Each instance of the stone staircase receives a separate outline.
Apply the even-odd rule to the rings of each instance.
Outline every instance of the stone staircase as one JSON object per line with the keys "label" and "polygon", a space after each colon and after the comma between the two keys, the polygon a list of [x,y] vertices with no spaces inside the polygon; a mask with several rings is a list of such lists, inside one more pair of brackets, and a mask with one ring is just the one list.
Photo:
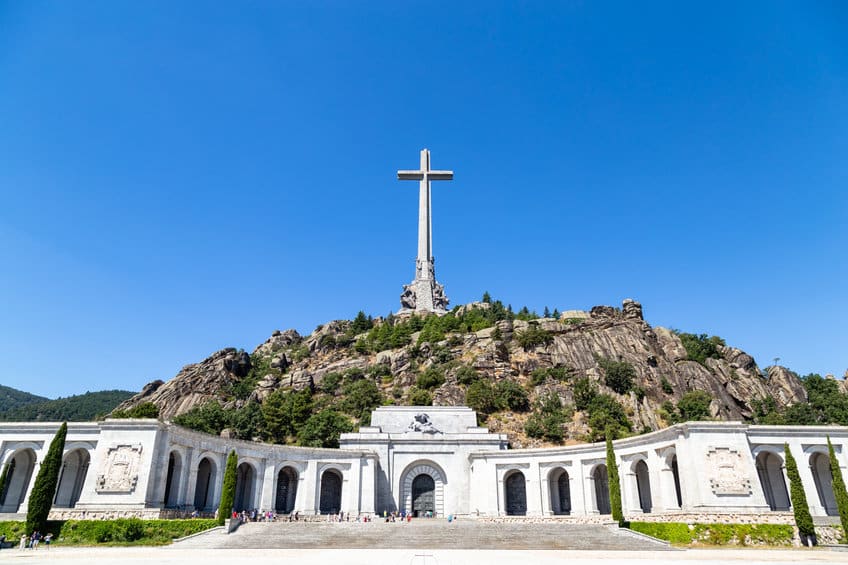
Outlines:
{"label": "stone staircase", "polygon": [[381,521],[365,523],[349,523],[307,522],[246,523],[229,535],[219,530],[206,533],[172,544],[173,548],[282,549],[487,549],[510,550],[546,549],[557,550],[659,550],[670,549],[667,545],[612,525],[577,524],[560,522],[516,522],[502,523],[469,519],[449,523],[443,519],[418,519],[408,523],[386,523]]}

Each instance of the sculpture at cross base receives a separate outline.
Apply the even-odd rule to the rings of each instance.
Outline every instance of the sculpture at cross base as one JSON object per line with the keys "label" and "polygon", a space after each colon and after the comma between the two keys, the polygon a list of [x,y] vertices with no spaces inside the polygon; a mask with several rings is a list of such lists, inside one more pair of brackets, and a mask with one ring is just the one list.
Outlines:
{"label": "sculpture at cross base", "polygon": [[445,294],[444,287],[436,281],[432,246],[431,180],[453,180],[453,171],[430,170],[430,153],[428,149],[422,149],[420,156],[420,170],[398,170],[398,180],[419,180],[419,207],[418,250],[415,279],[409,284],[404,286],[400,299],[403,312],[435,313],[442,314],[446,312],[449,300]]}

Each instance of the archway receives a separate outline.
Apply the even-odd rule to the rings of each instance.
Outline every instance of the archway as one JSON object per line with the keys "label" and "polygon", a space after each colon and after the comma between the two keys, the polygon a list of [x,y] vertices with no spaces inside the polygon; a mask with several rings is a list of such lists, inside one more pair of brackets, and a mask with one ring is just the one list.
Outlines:
{"label": "archway", "polygon": [[198,465],[197,477],[195,485],[194,508],[199,511],[210,511],[214,505],[213,497],[216,474],[216,469],[214,464],[208,457],[204,457]]}
{"label": "archway", "polygon": [[54,500],[54,507],[73,508],[76,504],[80,497],[87,473],[90,462],[90,455],[86,449],[75,449],[66,454],[63,461],[55,497]]}
{"label": "archway", "polygon": [[276,512],[282,514],[289,514],[293,511],[295,503],[298,483],[298,473],[291,466],[286,466],[278,472],[275,506]]}
{"label": "archway", "polygon": [[594,482],[596,505],[599,514],[610,514],[611,510],[610,503],[607,467],[603,464],[599,464],[592,473],[592,477]]}
{"label": "archway", "polygon": [[567,471],[562,468],[555,468],[549,474],[548,480],[550,495],[550,504],[551,510],[554,515],[569,515],[571,510],[570,485],[570,479]]}
{"label": "archway", "polygon": [[[419,514],[430,510],[435,515],[443,515],[445,511],[444,506],[444,487],[447,482],[445,474],[437,464],[428,460],[421,460],[408,465],[401,474],[400,484],[399,507],[407,512],[415,514],[416,494],[424,499],[418,500],[418,506],[426,505],[426,508],[422,507],[418,508]],[[427,478],[417,479],[422,476],[432,479],[432,490]],[[428,501],[432,498],[432,504]]]}
{"label": "archway", "polygon": [[234,502],[234,511],[239,512],[246,510],[252,510],[254,506],[254,471],[253,467],[250,463],[244,462],[237,467],[236,480],[236,488]]}
{"label": "archway", "polygon": [[777,454],[767,451],[763,451],[756,456],[756,467],[761,486],[766,500],[771,511],[784,511],[789,510],[791,506],[785,482],[782,468],[783,464],[782,460]]}
{"label": "archway", "polygon": [[636,485],[638,493],[640,507],[643,513],[650,513],[652,509],[652,500],[649,475],[647,464],[644,460],[640,460],[634,465],[633,470],[635,475]]}
{"label": "archway", "polygon": [[9,461],[7,470],[6,481],[3,491],[0,495],[0,507],[5,512],[17,512],[25,499],[32,475],[34,470],[36,459],[35,452],[31,449],[23,449],[15,454]]}
{"label": "archway", "polygon": [[514,516],[522,516],[526,515],[527,509],[526,486],[526,479],[522,472],[518,471],[513,471],[504,479],[506,514]]}
{"label": "archway", "polygon": [[328,469],[321,475],[321,480],[319,506],[319,512],[322,514],[337,514],[341,509],[342,487],[343,480],[340,473],[334,469]]}
{"label": "archway", "polygon": [[165,507],[176,507],[179,503],[179,485],[182,466],[182,459],[178,451],[172,451],[169,456],[168,466],[167,470],[165,491],[163,500]]}
{"label": "archway", "polygon": [[828,516],[834,516],[838,515],[838,510],[832,485],[832,477],[830,469],[829,456],[823,453],[814,453],[810,458],[810,466],[820,503]]}

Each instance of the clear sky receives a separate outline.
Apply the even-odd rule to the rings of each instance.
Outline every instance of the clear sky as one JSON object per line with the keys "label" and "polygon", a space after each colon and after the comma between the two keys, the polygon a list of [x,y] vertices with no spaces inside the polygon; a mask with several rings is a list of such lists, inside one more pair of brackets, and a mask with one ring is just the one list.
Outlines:
{"label": "clear sky", "polygon": [[486,291],[517,308],[585,309],[634,297],[651,324],[719,335],[768,366],[774,359],[798,372],[843,373],[848,367],[848,190],[848,5],[844,2],[383,2],[0,2],[0,383],[51,397],[107,388],[138,389],[228,345],[251,350],[278,328],[310,332],[320,323],[365,311],[378,316],[399,308],[400,288],[414,277],[418,185],[396,180],[396,169],[416,168],[421,147],[431,148],[433,167],[455,170],[455,181],[433,184],[435,270],[454,306],[477,299]]}

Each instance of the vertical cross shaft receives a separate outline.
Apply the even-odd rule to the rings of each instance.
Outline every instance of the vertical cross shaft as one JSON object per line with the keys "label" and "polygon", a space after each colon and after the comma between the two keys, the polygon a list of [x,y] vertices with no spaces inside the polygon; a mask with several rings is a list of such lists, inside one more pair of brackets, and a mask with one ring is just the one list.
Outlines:
{"label": "vertical cross shaft", "polygon": [[430,170],[430,151],[425,148],[420,153],[420,170],[398,170],[398,180],[419,180],[418,246],[415,278],[412,284],[406,286],[402,300],[403,307],[425,312],[444,312],[448,301],[444,294],[443,287],[435,282],[434,263],[432,245],[432,217],[431,180],[453,180],[453,171]]}

